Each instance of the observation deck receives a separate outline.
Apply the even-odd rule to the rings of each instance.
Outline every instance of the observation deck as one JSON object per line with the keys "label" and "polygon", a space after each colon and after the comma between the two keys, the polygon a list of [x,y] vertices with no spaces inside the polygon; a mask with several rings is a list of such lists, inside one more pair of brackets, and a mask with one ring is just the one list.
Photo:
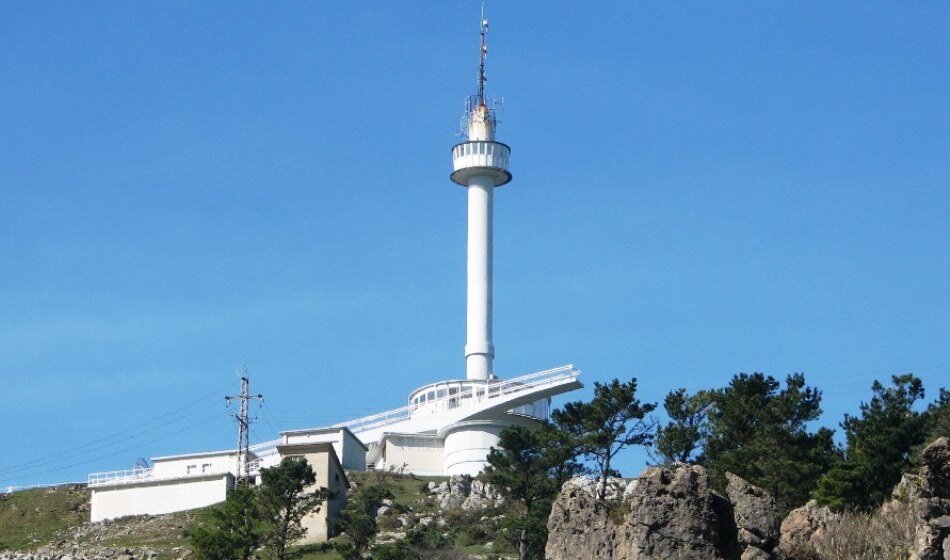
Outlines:
{"label": "observation deck", "polygon": [[473,177],[481,175],[490,177],[494,186],[501,186],[511,181],[512,176],[508,169],[510,153],[510,147],[505,144],[489,140],[471,140],[457,144],[452,148],[453,162],[453,171],[450,176],[452,181],[463,186],[469,186],[469,180]]}
{"label": "observation deck", "polygon": [[547,398],[583,387],[579,380],[580,372],[570,364],[506,380],[459,380],[436,382],[411,392],[408,406],[338,424],[333,427],[347,427],[366,445],[375,444],[385,432],[416,433],[435,433],[458,422],[484,419],[506,414],[531,417],[540,420],[547,419]]}

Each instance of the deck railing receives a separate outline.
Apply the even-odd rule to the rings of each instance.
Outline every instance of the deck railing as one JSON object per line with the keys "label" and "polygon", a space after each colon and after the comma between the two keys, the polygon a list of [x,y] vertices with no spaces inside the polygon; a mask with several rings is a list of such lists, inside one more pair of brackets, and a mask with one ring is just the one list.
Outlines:
{"label": "deck railing", "polygon": [[[92,473],[88,475],[87,483],[88,487],[97,487],[126,484],[144,481],[155,481],[186,477],[231,473],[237,471],[224,467],[219,467],[211,471],[202,472],[197,470],[183,474],[180,472],[172,473],[162,476],[156,476],[153,468],[140,468]],[[276,451],[276,445],[282,440],[276,439],[249,446],[250,451],[257,457],[249,461],[249,471],[250,475],[256,475],[260,468],[261,456],[268,455]]]}
{"label": "deck railing", "polygon": [[92,473],[88,475],[87,483],[89,487],[106,486],[148,480],[155,480],[154,473],[152,468],[139,468],[137,469],[111,471]]}
{"label": "deck railing", "polygon": [[[334,427],[346,427],[356,434],[410,419],[412,413],[423,408],[431,408],[435,410],[443,410],[447,408],[466,408],[498,398],[524,392],[543,386],[549,386],[562,381],[570,381],[576,379],[581,373],[569,364],[503,381],[463,381],[463,383],[471,383],[472,386],[457,394],[447,394],[419,405],[412,405],[341,423],[335,424]],[[436,387],[439,383],[430,386]],[[425,388],[415,391],[417,393]]]}

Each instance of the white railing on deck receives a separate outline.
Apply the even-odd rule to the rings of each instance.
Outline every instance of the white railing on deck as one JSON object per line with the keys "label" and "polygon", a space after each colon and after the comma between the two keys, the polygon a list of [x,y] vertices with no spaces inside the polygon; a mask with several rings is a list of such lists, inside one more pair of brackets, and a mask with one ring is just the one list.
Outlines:
{"label": "white railing on deck", "polygon": [[[141,468],[93,473],[88,475],[87,483],[89,487],[116,485],[147,481],[154,481],[193,476],[224,474],[228,472],[235,472],[230,469],[219,467],[212,471],[201,472],[197,470],[183,474],[178,472],[159,477],[155,476],[153,468]],[[276,452],[276,447],[282,440],[276,439],[256,444],[248,448],[257,458],[249,461],[249,473],[255,476],[260,467],[262,457]]]}
{"label": "white railing on deck", "polygon": [[89,487],[113,485],[148,480],[155,480],[152,468],[141,468],[137,469],[112,471],[93,473],[89,474],[87,482]]}
{"label": "white railing on deck", "polygon": [[[412,412],[423,407],[438,409],[440,403],[453,403],[452,408],[465,408],[477,404],[482,404],[493,399],[516,394],[561,382],[574,380],[581,374],[570,364],[506,380],[494,382],[462,381],[464,383],[482,384],[473,386],[471,390],[458,394],[446,395],[419,405],[407,406],[378,414],[336,424],[332,427],[345,427],[356,433],[363,432],[393,424],[410,418]],[[444,383],[437,383],[430,386],[434,387]]]}

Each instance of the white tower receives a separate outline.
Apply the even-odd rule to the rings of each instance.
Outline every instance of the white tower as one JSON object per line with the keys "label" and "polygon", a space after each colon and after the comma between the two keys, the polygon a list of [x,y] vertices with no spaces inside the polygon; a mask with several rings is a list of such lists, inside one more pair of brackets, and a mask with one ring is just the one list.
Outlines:
{"label": "white tower", "polygon": [[508,170],[510,147],[494,140],[496,117],[484,99],[487,22],[483,15],[481,22],[481,38],[477,95],[467,98],[466,115],[466,128],[467,140],[453,147],[453,172],[450,179],[468,189],[467,289],[467,336],[465,349],[466,363],[466,378],[470,380],[487,380],[492,378],[492,361],[495,355],[492,340],[492,219],[493,189],[509,182],[512,177]]}
{"label": "white tower", "polygon": [[498,447],[502,431],[512,425],[535,426],[548,418],[550,397],[580,388],[579,372],[570,365],[503,380],[493,375],[492,312],[492,202],[494,188],[509,183],[512,177],[508,170],[510,147],[494,140],[496,121],[490,104],[485,97],[486,21],[483,14],[480,22],[481,40],[476,95],[468,98],[463,126],[467,139],[452,148],[453,164],[452,181],[467,188],[468,200],[466,379],[450,379],[423,386],[410,393],[406,407],[340,424],[350,429],[368,448],[366,463],[378,468],[404,468],[409,472],[422,475],[476,475],[485,468],[491,448]]}

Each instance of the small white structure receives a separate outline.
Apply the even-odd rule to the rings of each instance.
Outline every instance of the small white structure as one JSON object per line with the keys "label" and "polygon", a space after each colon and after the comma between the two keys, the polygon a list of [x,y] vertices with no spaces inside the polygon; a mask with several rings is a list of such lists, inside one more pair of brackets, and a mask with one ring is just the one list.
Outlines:
{"label": "small white structure", "polygon": [[[277,446],[278,452],[283,446],[305,444],[327,443],[332,446],[343,468],[349,470],[362,471],[366,470],[366,454],[368,450],[366,445],[346,427],[330,427],[310,429],[285,431],[280,432],[281,438]],[[268,465],[262,463],[262,467]]]}
{"label": "small white structure", "polygon": [[[235,475],[238,471],[238,454],[236,450],[219,451],[159,457],[153,458],[153,467],[89,474],[88,485],[91,491],[91,521],[95,522],[132,515],[156,515],[206,507],[224,501],[235,482]],[[336,497],[304,520],[308,531],[304,542],[317,542],[328,537],[328,520],[343,507],[348,482],[337,452],[348,453],[355,467],[364,466],[366,447],[346,428],[309,431],[310,437],[299,433],[295,438],[288,433],[284,438],[256,446],[251,451],[250,474],[260,484],[260,469],[279,464],[284,457],[306,457],[316,476],[315,487],[325,487],[336,491]]]}
{"label": "small white structure", "polygon": [[95,522],[130,515],[148,514],[153,515],[189,510],[224,501],[228,490],[233,487],[237,463],[237,452],[233,450],[219,451],[159,457],[153,458],[153,467],[89,474],[88,485],[91,491],[91,521]]}

